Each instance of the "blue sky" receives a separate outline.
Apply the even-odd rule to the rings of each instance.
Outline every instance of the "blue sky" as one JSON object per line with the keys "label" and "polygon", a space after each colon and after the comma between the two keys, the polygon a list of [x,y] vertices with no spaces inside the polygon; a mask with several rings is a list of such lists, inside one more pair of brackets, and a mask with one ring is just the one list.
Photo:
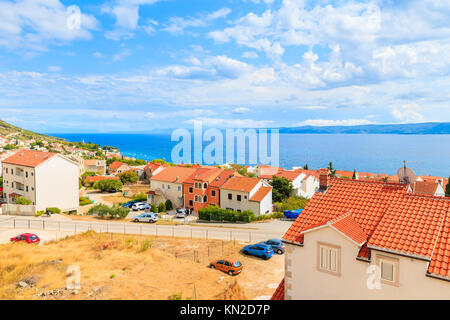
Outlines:
{"label": "blue sky", "polygon": [[[94,1],[26,0],[20,1],[0,0],[0,101],[1,119],[28,129],[44,132],[88,132],[145,131],[182,127],[191,128],[193,120],[203,120],[206,127],[268,127],[309,125],[340,125],[450,121],[448,103],[450,96],[450,0],[370,1],[234,0],[128,0]],[[80,8],[80,24],[71,24],[73,11],[69,6]]]}

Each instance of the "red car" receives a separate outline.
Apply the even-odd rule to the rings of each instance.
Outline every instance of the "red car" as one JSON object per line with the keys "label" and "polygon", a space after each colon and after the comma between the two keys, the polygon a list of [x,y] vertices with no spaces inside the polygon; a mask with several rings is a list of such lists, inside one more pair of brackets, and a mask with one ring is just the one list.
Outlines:
{"label": "red car", "polygon": [[32,244],[34,243],[38,243],[40,242],[40,238],[35,234],[28,233],[24,233],[10,239],[10,241],[15,242],[24,242]]}

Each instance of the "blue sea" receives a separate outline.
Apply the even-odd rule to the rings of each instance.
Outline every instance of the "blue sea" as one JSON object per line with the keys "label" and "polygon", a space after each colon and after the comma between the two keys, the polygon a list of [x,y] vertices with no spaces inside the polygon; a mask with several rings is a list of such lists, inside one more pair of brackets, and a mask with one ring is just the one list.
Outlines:
{"label": "blue sea", "polygon": [[[333,162],[333,168],[341,170],[356,170],[360,172],[395,174],[399,168],[403,166],[403,160],[407,160],[407,166],[413,169],[416,174],[442,176],[446,177],[450,176],[450,135],[416,135],[364,134],[279,134],[279,156],[280,166],[288,169],[294,166],[302,166],[306,164],[312,169],[327,167],[329,162]],[[171,162],[171,149],[179,142],[171,140],[170,135],[166,134],[67,134],[51,134],[72,141],[82,141],[118,147],[122,154],[140,159],[150,160],[159,158]]]}

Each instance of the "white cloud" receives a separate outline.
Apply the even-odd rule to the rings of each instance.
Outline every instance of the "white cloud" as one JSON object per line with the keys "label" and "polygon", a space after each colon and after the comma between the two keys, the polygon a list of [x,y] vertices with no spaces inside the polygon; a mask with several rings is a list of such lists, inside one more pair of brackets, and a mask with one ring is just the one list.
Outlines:
{"label": "white cloud", "polygon": [[399,107],[393,108],[392,112],[391,112],[394,117],[402,122],[408,123],[415,122],[423,122],[424,120],[423,116],[418,112],[419,107],[417,105],[413,104],[407,104]]}
{"label": "white cloud", "polygon": [[64,43],[79,39],[90,39],[91,35],[90,31],[98,28],[98,21],[91,15],[80,12],[80,23],[79,27],[68,27],[68,21],[73,13],[67,10],[67,7],[58,0],[47,1],[41,0],[24,0],[19,2],[0,1],[0,45],[12,49],[25,47],[41,51],[47,50],[48,45]]}
{"label": "white cloud", "polygon": [[366,119],[353,119],[337,120],[315,119],[309,119],[311,120],[306,120],[297,124],[297,126],[346,126],[363,125],[372,124],[375,123]]}
{"label": "white cloud", "polygon": [[188,18],[178,17],[174,17],[170,18],[170,24],[161,30],[167,31],[172,34],[178,35],[183,34],[185,29],[195,27],[204,27],[213,21],[222,18],[224,18],[232,11],[228,8],[222,8],[218,10],[210,13],[204,14],[206,13],[200,14],[198,18],[194,18],[190,17]]}
{"label": "white cloud", "polygon": [[258,54],[256,52],[252,51],[247,51],[243,53],[242,56],[244,58],[254,59],[259,58]]}
{"label": "white cloud", "polygon": [[249,108],[245,107],[241,107],[237,108],[234,108],[232,111],[232,113],[238,114],[242,114],[249,113],[251,110]]}
{"label": "white cloud", "polygon": [[271,120],[265,120],[243,119],[230,119],[220,118],[202,117],[198,117],[200,118],[191,119],[184,122],[188,124],[192,124],[196,121],[201,121],[203,126],[210,127],[217,127],[238,128],[263,128],[268,127],[274,122]]}
{"label": "white cloud", "polygon": [[113,56],[113,61],[118,61],[122,60],[127,57],[131,55],[131,51],[129,49],[125,48],[118,53],[114,55]]}
{"label": "white cloud", "polygon": [[50,72],[59,72],[61,71],[61,67],[59,66],[49,66],[48,69]]}

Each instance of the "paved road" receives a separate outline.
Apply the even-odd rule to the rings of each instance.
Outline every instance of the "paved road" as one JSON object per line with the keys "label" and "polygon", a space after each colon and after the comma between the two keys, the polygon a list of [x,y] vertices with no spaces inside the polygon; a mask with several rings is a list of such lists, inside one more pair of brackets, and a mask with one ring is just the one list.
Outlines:
{"label": "paved road", "polygon": [[91,230],[98,232],[104,232],[130,234],[135,234],[178,237],[227,240],[236,240],[240,241],[253,242],[261,241],[270,238],[280,238],[289,227],[292,222],[282,221],[274,221],[263,223],[250,224],[246,229],[242,225],[230,228],[230,224],[220,224],[201,226],[180,225],[176,226],[139,223],[118,223],[78,221],[57,219],[16,217],[6,216],[0,216],[0,230],[13,229],[28,230],[32,230],[39,235],[40,231],[50,231],[68,234],[74,234]]}

